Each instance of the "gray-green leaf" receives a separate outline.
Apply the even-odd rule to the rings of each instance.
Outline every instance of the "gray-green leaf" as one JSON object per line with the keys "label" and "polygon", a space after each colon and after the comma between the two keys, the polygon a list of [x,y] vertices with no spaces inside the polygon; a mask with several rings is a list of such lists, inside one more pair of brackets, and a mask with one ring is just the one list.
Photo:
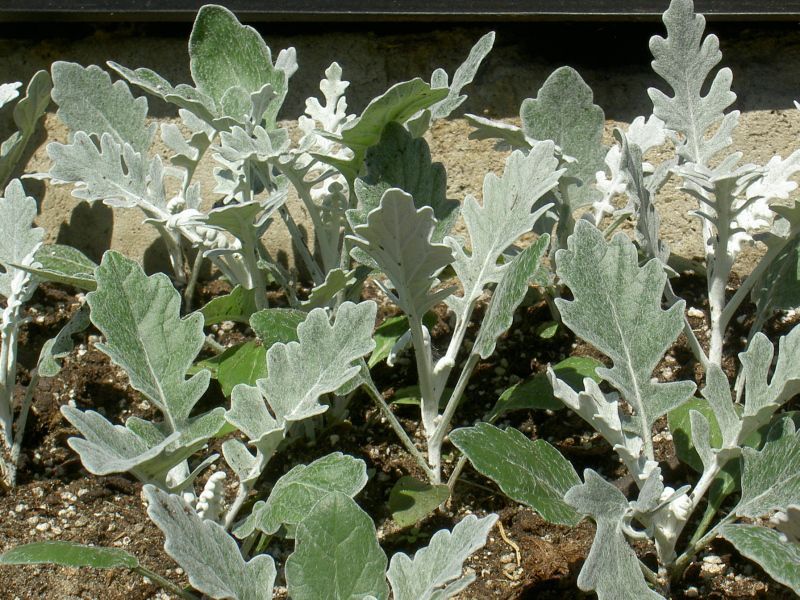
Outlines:
{"label": "gray-green leaf", "polygon": [[106,337],[106,342],[96,346],[128,373],[132,387],[141,392],[163,412],[173,429],[179,429],[188,421],[191,410],[209,385],[209,373],[204,370],[187,380],[186,374],[204,343],[203,318],[198,312],[181,319],[180,314],[181,298],[166,275],[158,274],[148,277],[137,263],[109,250],[96,271],[97,290],[87,295],[92,321]]}
{"label": "gray-green leaf", "polygon": [[18,270],[14,265],[30,265],[33,260],[34,253],[42,242],[44,237],[44,229],[33,226],[33,222],[36,217],[37,209],[36,201],[32,197],[27,196],[20,180],[14,179],[6,186],[3,198],[0,198],[0,262],[5,268],[5,272],[0,273],[0,293],[7,298],[13,294],[18,294],[21,290],[16,290],[13,280]]}
{"label": "gray-green leaf", "polygon": [[580,479],[571,464],[552,446],[542,439],[532,441],[513,427],[503,430],[487,423],[480,423],[473,427],[457,429],[451,432],[449,436],[454,445],[468,457],[477,471],[495,481],[507,496],[532,508],[548,521],[568,525],[576,525],[581,518],[564,500],[565,494],[574,486],[580,484]]}
{"label": "gray-green leaf", "polygon": [[442,484],[433,484],[421,481],[409,476],[403,476],[395,483],[390,493],[388,504],[393,520],[401,527],[408,527],[423,519],[449,498],[450,494],[449,486]]}
{"label": "gray-green leaf", "polygon": [[256,312],[255,293],[253,289],[248,290],[238,284],[230,293],[215,297],[200,309],[206,326],[216,324],[226,320],[248,324],[252,315]]}
{"label": "gray-green leaf", "polygon": [[112,83],[110,75],[94,64],[87,67],[74,63],[58,61],[51,66],[53,82],[52,98],[59,107],[57,114],[73,133],[80,131],[99,137],[104,133],[110,134],[119,145],[128,143],[136,152],[145,153],[150,147],[157,126],[154,122],[148,126],[146,120],[148,106],[145,97],[134,98],[125,82],[119,81]]}
{"label": "gray-green leaf", "polygon": [[250,600],[268,600],[272,598],[276,571],[272,557],[263,554],[245,562],[234,539],[218,523],[200,518],[193,509],[189,508],[180,496],[163,492],[148,484],[143,490],[148,502],[148,515],[164,534],[166,538],[164,549],[185,571],[192,586],[201,592],[217,599]]}
{"label": "gray-green leaf", "polygon": [[104,569],[117,568],[133,569],[139,566],[139,561],[135,556],[121,549],[89,546],[67,541],[49,541],[45,542],[36,542],[13,548],[0,555],[0,564],[7,565],[53,564],[70,567],[87,567]]}
{"label": "gray-green leaf", "polygon": [[41,349],[37,366],[39,375],[43,377],[54,377],[60,372],[62,359],[71,353],[74,347],[72,336],[77,333],[84,331],[90,323],[88,306],[84,304],[75,313],[54,338],[45,342]]}
{"label": "gray-green leaf", "polygon": [[462,576],[463,562],[474,552],[485,544],[488,533],[497,521],[497,515],[492,514],[479,519],[474,515],[469,515],[456,524],[452,531],[441,530],[434,534],[428,546],[417,551],[412,558],[400,551],[392,557],[387,574],[391,587],[394,600],[444,600],[452,597],[464,590],[475,579],[475,575]]}
{"label": "gray-green leaf", "polygon": [[773,510],[786,510],[791,504],[800,504],[800,431],[796,431],[793,420],[787,417],[773,427],[768,440],[760,451],[747,447],[742,448],[743,459],[741,483],[742,495],[739,503],[735,509],[735,514],[754,518],[762,516]]}
{"label": "gray-green leaf", "polygon": [[584,474],[584,483],[573,488],[565,495],[565,500],[578,511],[591,517],[597,526],[594,542],[578,577],[578,587],[585,591],[596,591],[599,600],[623,600],[664,599],[661,595],[648,588],[639,566],[639,562],[635,553],[628,543],[622,528],[624,515],[628,508],[628,501],[618,489],[606,481],[591,469],[585,469]]}
{"label": "gray-green leaf", "polygon": [[286,561],[286,579],[290,596],[295,600],[316,600],[323,598],[334,600],[362,600],[370,596],[382,600],[388,599],[388,587],[385,574],[387,558],[377,541],[375,527],[371,519],[348,495],[337,492],[327,495],[318,502],[297,528],[295,551]]}
{"label": "gray-green leaf", "polygon": [[310,510],[323,498],[332,493],[340,493],[352,497],[359,493],[367,483],[366,465],[363,461],[338,452],[334,452],[307,465],[298,465],[277,480],[266,501],[260,501],[255,504],[250,515],[234,532],[237,537],[243,538],[249,535],[256,529],[270,535],[276,533],[282,525],[297,525],[308,515]]}
{"label": "gray-green leaf", "polygon": [[782,534],[772,529],[749,524],[727,524],[720,528],[720,535],[732,543],[741,554],[757,563],[776,581],[791,588],[796,593],[800,595],[800,544],[787,541]]}
{"label": "gray-green leaf", "polygon": [[661,299],[666,277],[660,262],[654,259],[639,268],[636,248],[624,234],[617,234],[610,243],[605,241],[603,234],[587,221],[580,220],[568,241],[568,249],[558,251],[556,258],[558,274],[574,295],[574,301],[556,300],[564,322],[572,330],[611,358],[614,364],[612,369],[600,368],[597,373],[621,392],[624,398],[635,410],[639,422],[638,433],[644,439],[650,439],[652,424],[662,415],[679,406],[693,394],[696,385],[689,381],[661,383],[652,381],[653,370],[682,330],[684,302],[678,302],[666,311],[661,309]]}

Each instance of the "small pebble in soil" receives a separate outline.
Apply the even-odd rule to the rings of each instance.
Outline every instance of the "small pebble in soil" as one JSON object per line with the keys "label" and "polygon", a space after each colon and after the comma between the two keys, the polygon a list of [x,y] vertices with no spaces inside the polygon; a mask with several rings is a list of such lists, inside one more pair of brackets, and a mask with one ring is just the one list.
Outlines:
{"label": "small pebble in soil", "polygon": [[698,588],[694,586],[689,586],[685,591],[685,597],[690,598],[698,598],[699,596],[699,592]]}
{"label": "small pebble in soil", "polygon": [[687,314],[689,317],[698,318],[702,318],[705,316],[704,315],[703,311],[695,307],[691,307],[687,310]]}

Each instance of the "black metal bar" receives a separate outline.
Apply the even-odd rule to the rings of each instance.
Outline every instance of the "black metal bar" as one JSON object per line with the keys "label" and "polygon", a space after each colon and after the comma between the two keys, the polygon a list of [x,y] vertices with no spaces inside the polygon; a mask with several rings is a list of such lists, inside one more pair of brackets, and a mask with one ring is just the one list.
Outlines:
{"label": "black metal bar", "polygon": [[[248,21],[329,21],[348,22],[371,21],[453,21],[564,20],[619,20],[656,18],[668,7],[668,0],[216,0],[235,12],[240,19]],[[0,21],[32,22],[53,21],[191,21],[200,6],[206,3],[202,0],[0,0]],[[800,19],[800,0],[696,0],[695,8],[709,19],[754,21],[759,20],[787,20]]]}

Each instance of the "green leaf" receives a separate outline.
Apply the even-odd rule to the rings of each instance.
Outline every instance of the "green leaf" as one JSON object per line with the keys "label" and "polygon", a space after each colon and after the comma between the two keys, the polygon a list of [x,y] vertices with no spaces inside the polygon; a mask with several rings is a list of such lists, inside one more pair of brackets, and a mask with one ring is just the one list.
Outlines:
{"label": "green leaf", "polygon": [[338,492],[327,495],[318,502],[297,528],[295,550],[286,561],[286,577],[289,594],[294,600],[316,600],[323,598],[334,600],[361,600],[370,596],[382,600],[388,599],[388,587],[385,574],[388,561],[376,538],[376,531],[371,519],[349,496]]}
{"label": "green leaf", "polygon": [[5,267],[4,272],[0,274],[0,293],[8,299],[12,294],[16,295],[20,292],[14,290],[14,279],[19,270],[14,265],[30,265],[34,258],[34,253],[42,242],[44,237],[44,229],[33,226],[37,213],[36,201],[32,197],[27,196],[20,180],[14,179],[6,186],[3,197],[0,201],[0,263]]}
{"label": "green leaf", "polygon": [[[409,331],[408,317],[405,315],[399,315],[385,319],[383,323],[376,328],[374,334],[374,339],[376,343],[376,348],[370,356],[367,367],[371,368],[379,363],[389,357],[393,349],[404,335]],[[423,323],[429,330],[434,327],[438,319],[435,313],[431,312],[427,312],[423,318]]]}
{"label": "green leaf", "polygon": [[800,594],[800,544],[788,542],[782,534],[772,529],[749,524],[725,524],[720,529],[719,534],[732,543],[741,554],[757,563],[776,581],[791,588],[795,593]]}
{"label": "green leaf", "polygon": [[246,538],[256,529],[270,535],[275,534],[282,525],[294,526],[300,523],[318,502],[330,494],[340,493],[352,498],[361,491],[368,481],[365,462],[344,454],[335,452],[306,465],[297,465],[277,480],[266,501],[256,501],[249,517],[242,522],[233,532],[238,538]]}
{"label": "green leaf", "polygon": [[352,228],[366,224],[368,213],[378,207],[384,193],[391,188],[401,189],[413,197],[415,207],[419,209],[429,205],[437,222],[431,240],[439,243],[449,231],[458,214],[459,202],[447,199],[446,173],[442,163],[432,163],[429,146],[425,140],[414,137],[400,124],[392,122],[387,124],[378,143],[367,150],[365,162],[365,174],[356,181],[355,188],[358,199],[358,208],[347,211],[347,218]]}
{"label": "green leaf", "polygon": [[485,360],[494,353],[497,340],[512,326],[514,313],[525,297],[530,283],[534,278],[549,244],[549,235],[543,234],[532,244],[524,249],[521,253],[514,257],[502,273],[501,278],[492,295],[491,300],[482,321],[480,329],[473,346],[472,351]]}
{"label": "green leaf", "polygon": [[403,123],[419,111],[428,108],[447,97],[448,89],[432,89],[430,85],[417,77],[412,80],[396,84],[380,96],[372,100],[358,118],[343,127],[341,133],[341,143],[355,151],[357,156],[370,147],[378,143],[385,126],[392,121]]}
{"label": "green leaf", "polygon": [[559,323],[555,321],[547,321],[537,326],[535,333],[538,337],[542,339],[550,339],[554,338],[558,331],[559,327]]}
{"label": "green leaf", "polygon": [[617,234],[610,243],[605,241],[603,234],[587,221],[580,220],[568,241],[568,249],[556,253],[557,274],[574,294],[574,301],[555,300],[564,323],[577,334],[611,358],[614,365],[612,369],[598,368],[598,374],[620,391],[624,399],[634,408],[638,422],[637,432],[644,439],[650,439],[652,425],[661,416],[679,406],[691,396],[695,388],[694,383],[686,381],[666,383],[655,382],[652,377],[655,367],[682,331],[684,303],[679,301],[666,311],[661,309],[661,299],[666,277],[660,262],[654,259],[639,268],[637,249],[624,234]]}
{"label": "green leaf", "polygon": [[44,244],[34,254],[34,261],[39,263],[40,267],[25,267],[26,270],[42,280],[71,285],[83,290],[92,291],[96,289],[96,283],[94,272],[98,265],[78,250],[70,246],[55,244]]}
{"label": "green leaf", "polygon": [[[511,387],[504,391],[487,417],[487,421],[494,422],[506,413],[518,410],[557,410],[563,408],[564,404],[554,396],[553,389],[545,373],[538,373],[532,377]],[[600,379],[596,372],[597,368],[603,366],[601,362],[589,357],[576,356],[565,359],[552,367],[556,377],[577,391],[583,390],[583,380],[586,376],[599,383]]]}
{"label": "green leaf", "polygon": [[279,308],[272,308],[259,311],[253,314],[250,319],[250,325],[266,349],[277,343],[289,343],[298,339],[297,328],[306,318],[309,314],[299,310]]}
{"label": "green leaf", "polygon": [[390,493],[388,504],[393,520],[402,528],[413,525],[427,516],[450,497],[448,486],[442,484],[436,485],[420,481],[410,476],[403,476],[395,484]]}
{"label": "green leaf", "polygon": [[768,436],[768,440],[760,451],[747,447],[742,448],[742,473],[741,482],[742,494],[738,506],[734,509],[735,515],[755,518],[765,515],[773,510],[786,510],[791,504],[800,504],[800,431],[796,431],[793,420],[788,416],[773,426]]}
{"label": "green leaf", "polygon": [[[662,18],[668,33],[667,39],[654,35],[649,42],[654,59],[651,66],[670,86],[674,95],[670,97],[655,88],[647,89],[654,106],[653,113],[665,122],[667,127],[681,136],[676,143],[678,153],[684,160],[705,165],[718,152],[731,143],[731,133],[738,119],[738,110],[724,116],[724,111],[735,101],[736,96],[730,89],[732,78],[731,69],[725,68],[718,70],[709,86],[705,81],[722,58],[718,39],[714,34],[703,38],[705,20],[702,15],[694,14],[692,0],[673,0]],[[719,127],[709,136],[709,131],[721,121]]]}
{"label": "green leaf", "polygon": [[599,600],[623,600],[664,599],[661,595],[648,588],[635,553],[628,543],[623,530],[624,517],[629,507],[627,499],[618,489],[590,469],[585,469],[583,483],[573,488],[565,495],[565,500],[578,511],[591,517],[597,525],[595,538],[588,556],[581,569],[578,579],[578,587],[584,591],[596,591]]}
{"label": "green leaf", "polygon": [[669,430],[673,436],[676,452],[679,459],[693,468],[696,472],[703,473],[704,465],[692,441],[692,426],[690,418],[690,412],[699,412],[708,421],[710,437],[709,441],[711,448],[720,448],[722,444],[722,437],[719,425],[712,409],[707,400],[699,398],[692,398],[685,403],[668,413]]}
{"label": "green leaf", "polygon": [[431,242],[436,223],[431,207],[416,209],[411,196],[398,189],[389,189],[384,193],[379,207],[370,212],[366,225],[357,226],[354,230],[355,235],[346,237],[376,262],[395,287],[397,302],[401,309],[412,318],[421,319],[425,313],[452,292],[450,288],[432,291],[437,281],[436,277],[452,260],[452,253],[448,245]]}
{"label": "green leaf", "polygon": [[526,138],[534,140],[551,140],[558,145],[562,153],[576,160],[567,165],[565,175],[568,198],[561,198],[561,203],[567,203],[567,209],[569,213],[594,201],[600,195],[593,185],[596,172],[605,170],[604,161],[606,150],[601,141],[604,128],[604,115],[602,109],[593,103],[593,92],[572,67],[561,67],[552,73],[541,87],[536,98],[523,100],[520,111],[522,126]]}
{"label": "green leaf", "polygon": [[54,377],[61,371],[61,360],[71,353],[74,347],[72,336],[77,333],[84,331],[90,323],[88,306],[84,304],[75,313],[54,338],[45,342],[41,349],[37,366],[39,375],[43,377]]}
{"label": "green leaf", "polygon": [[125,82],[119,81],[112,83],[110,75],[96,65],[85,67],[75,63],[56,61],[51,68],[53,82],[52,99],[59,107],[57,115],[70,129],[73,134],[80,131],[98,137],[105,133],[110,134],[117,144],[122,145],[128,143],[136,152],[145,153],[151,145],[157,126],[154,122],[148,126],[146,122],[148,106],[145,97],[134,98]]}
{"label": "green leaf", "polygon": [[214,298],[199,310],[204,318],[204,324],[208,326],[225,321],[231,321],[248,324],[252,315],[256,312],[255,294],[254,290],[248,290],[238,284],[230,293]]}
{"label": "green leaf", "polygon": [[138,264],[113,251],[105,252],[102,262],[95,274],[98,284],[97,290],[87,295],[92,321],[106,337],[106,342],[96,346],[127,372],[132,387],[142,393],[163,412],[174,429],[180,429],[186,424],[193,408],[208,386],[209,373],[204,370],[187,380],[186,375],[205,340],[202,315],[195,313],[180,319],[181,298],[166,275],[158,274],[148,277]]}
{"label": "green leaf", "polygon": [[[389,404],[404,405],[414,405],[419,406],[422,402],[421,394],[419,385],[413,385],[409,386],[404,386],[396,389]],[[446,404],[450,396],[454,390],[451,388],[445,387],[441,395],[439,401],[439,408],[443,408]]]}
{"label": "green leaf", "polygon": [[241,25],[232,12],[222,6],[206,5],[199,9],[189,41],[190,66],[193,79],[199,91],[212,99],[219,113],[229,116],[239,121],[252,112],[251,95],[258,92],[266,85],[270,85],[277,96],[268,103],[264,118],[270,126],[274,124],[288,87],[288,78],[292,74],[274,65],[270,50],[256,30],[251,27]]}
{"label": "green leaf", "polygon": [[758,314],[765,319],[770,317],[776,310],[792,310],[800,307],[800,236],[788,243],[770,264],[754,286],[751,293],[751,299],[756,305]]}
{"label": "green leaf", "polygon": [[233,389],[237,384],[255,385],[257,381],[267,376],[267,366],[266,362],[267,348],[258,342],[249,341],[228,348],[216,358],[216,377],[226,397],[230,397]]}
{"label": "green leaf", "polygon": [[464,288],[463,296],[453,296],[447,302],[456,314],[462,314],[479,299],[486,284],[499,282],[503,271],[509,268],[508,264],[497,264],[503,253],[523,235],[530,232],[538,219],[551,206],[541,201],[545,193],[556,185],[563,171],[558,171],[558,160],[553,156],[554,148],[552,142],[542,142],[536,144],[528,155],[516,151],[508,157],[502,177],[489,172],[484,179],[482,207],[471,195],[465,199],[462,209],[462,215],[470,236],[471,254],[466,253],[461,242],[451,237],[446,238],[446,242],[453,249],[455,257],[453,267]]}
{"label": "green leaf", "polygon": [[47,542],[36,542],[13,548],[0,555],[0,564],[9,565],[52,564],[70,567],[88,567],[104,569],[117,568],[133,569],[139,567],[139,561],[135,556],[121,549],[89,546],[72,542],[62,541],[49,541]]}
{"label": "green leaf", "polygon": [[396,553],[392,558],[386,575],[390,582],[394,600],[442,600],[453,597],[465,589],[475,579],[475,575],[462,575],[464,561],[473,553],[484,545],[489,532],[497,520],[497,515],[491,514],[480,519],[473,515],[469,515],[456,524],[452,531],[440,530],[433,535],[428,546],[417,551],[412,558],[402,552]]}
{"label": "green leaf", "polygon": [[218,523],[200,518],[194,510],[188,507],[181,496],[163,492],[150,485],[146,485],[143,490],[148,503],[148,515],[164,534],[166,538],[164,546],[166,552],[184,569],[192,586],[202,593],[217,599],[230,598],[237,600],[267,600],[272,598],[276,571],[272,557],[262,554],[245,562],[234,539]]}
{"label": "green leaf", "polygon": [[571,487],[580,484],[580,479],[571,464],[552,446],[543,440],[530,441],[524,434],[513,428],[502,430],[487,423],[480,423],[474,427],[455,429],[449,436],[454,445],[467,456],[477,471],[495,481],[507,496],[532,508],[549,522],[575,526],[581,518],[564,500],[564,496]]}

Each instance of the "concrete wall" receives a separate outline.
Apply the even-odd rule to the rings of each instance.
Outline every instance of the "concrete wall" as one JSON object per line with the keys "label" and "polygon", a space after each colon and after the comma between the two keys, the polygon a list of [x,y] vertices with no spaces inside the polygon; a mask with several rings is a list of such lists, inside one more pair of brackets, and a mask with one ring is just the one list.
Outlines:
{"label": "concrete wall", "polygon": [[[462,110],[516,123],[521,100],[534,96],[547,75],[562,64],[575,66],[595,92],[595,100],[606,112],[609,138],[612,126],[652,111],[645,89],[662,84],[650,69],[647,42],[651,34],[664,32],[660,22],[638,23],[550,23],[443,25],[290,25],[258,26],[273,51],[295,45],[300,66],[281,116],[292,120],[302,113],[305,97],[318,94],[318,81],[330,61],[339,61],[350,84],[347,96],[351,112],[359,112],[369,100],[395,82],[418,76],[427,77],[439,65],[452,73],[475,41],[490,28],[497,31],[496,46],[467,92],[471,96]],[[738,108],[743,114],[735,142],[747,159],[764,163],[775,153],[785,156],[800,145],[800,114],[791,103],[800,96],[800,30],[795,23],[762,24],[710,24],[721,39],[725,65],[732,67]],[[59,59],[99,65],[110,59],[130,67],[149,66],[174,83],[189,82],[187,46],[189,25],[109,25],[100,27],[68,24],[45,27],[3,25],[0,30],[0,82],[23,80]],[[164,253],[137,211],[112,212],[107,206],[79,204],[70,195],[70,189],[32,181],[25,185],[41,202],[39,224],[47,229],[49,240],[75,245],[96,259],[109,245],[134,255],[144,255],[148,268],[163,268]],[[495,150],[492,143],[468,140],[469,128],[460,115],[436,125],[428,137],[435,160],[443,161],[448,171],[449,197],[461,199],[467,194],[481,195],[482,178],[488,170],[501,171],[505,153]],[[674,251],[689,257],[700,253],[699,222],[686,214],[694,205],[673,189],[665,189],[659,200],[666,235]],[[48,170],[46,143],[67,137],[52,108],[30,154],[27,172]],[[150,99],[151,115],[157,119],[175,119],[176,113],[161,101]],[[10,116],[6,110],[0,118],[0,134],[5,138],[10,132]],[[208,197],[213,186],[208,164],[204,187]],[[287,248],[286,239],[275,239],[271,244]]]}

